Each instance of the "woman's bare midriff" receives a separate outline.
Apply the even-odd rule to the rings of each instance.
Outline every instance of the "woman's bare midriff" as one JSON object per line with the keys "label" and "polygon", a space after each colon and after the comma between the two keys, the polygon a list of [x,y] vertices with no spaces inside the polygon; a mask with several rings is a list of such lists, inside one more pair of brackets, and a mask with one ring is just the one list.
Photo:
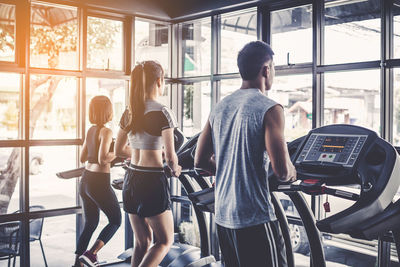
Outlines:
{"label": "woman's bare midriff", "polygon": [[110,173],[110,163],[106,164],[107,165],[102,165],[95,163],[87,163],[85,169],[90,171],[93,172]]}
{"label": "woman's bare midriff", "polygon": [[163,167],[162,150],[150,150],[132,149],[131,163],[138,166],[147,167]]}

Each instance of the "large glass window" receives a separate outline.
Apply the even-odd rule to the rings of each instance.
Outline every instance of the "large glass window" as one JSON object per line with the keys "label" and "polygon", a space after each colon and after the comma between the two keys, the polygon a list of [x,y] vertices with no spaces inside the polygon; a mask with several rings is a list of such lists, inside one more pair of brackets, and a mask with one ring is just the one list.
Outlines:
{"label": "large glass window", "polygon": [[271,13],[271,30],[272,34],[271,41],[272,47],[275,54],[274,59],[275,65],[284,65],[308,62],[312,62],[312,6],[310,5],[276,11]]}
{"label": "large glass window", "polygon": [[393,108],[393,145],[398,146],[400,146],[400,69],[394,69],[394,84],[393,89],[394,87]]}
{"label": "large glass window", "polygon": [[210,74],[211,60],[211,24],[210,19],[205,20],[182,24],[182,56],[181,60],[182,68],[182,76],[191,76],[208,75]]}
{"label": "large glass window", "polygon": [[354,0],[350,1],[334,0],[326,0],[325,5],[325,63],[330,64],[356,62],[363,61],[376,60],[380,60],[380,43],[381,23],[380,14],[381,16],[380,0]]}
{"label": "large glass window", "polygon": [[140,62],[146,60],[154,60],[159,62],[163,67],[166,75],[169,76],[169,33],[168,26],[165,25],[148,22],[137,20],[135,20],[135,58],[136,62]]}
{"label": "large glass window", "polygon": [[44,207],[44,209],[52,209],[70,207],[76,206],[76,179],[61,179],[56,176],[56,173],[76,168],[77,164],[77,146],[44,146],[42,147],[30,147],[30,158],[37,158],[40,165],[39,169],[35,173],[31,173],[29,177],[30,199],[30,206],[35,205],[40,205]]}
{"label": "large glass window", "polygon": [[291,141],[297,138],[307,134],[312,127],[312,74],[304,74],[302,75],[280,76],[276,76],[272,88],[268,93],[268,96],[272,99],[283,105],[285,113],[285,134],[287,141]]}
{"label": "large glass window", "polygon": [[0,73],[0,140],[11,139],[16,139],[20,137],[19,131],[20,113],[21,108],[20,101],[21,103],[20,96],[21,74],[5,73]]}
{"label": "large glass window", "polygon": [[123,22],[119,21],[95,17],[88,17],[87,28],[88,26],[87,43],[87,67],[92,69],[115,70],[123,70]]}
{"label": "large glass window", "polygon": [[72,139],[77,138],[77,79],[74,77],[59,76],[51,75],[32,75],[30,81],[31,98],[30,105],[30,136],[34,139]]}
{"label": "large glass window", "polygon": [[184,95],[183,104],[183,131],[185,135],[189,137],[194,135],[201,131],[205,124],[208,118],[211,108],[211,90],[209,82],[200,82],[198,83],[188,84],[183,86]]}
{"label": "large glass window", "polygon": [[[2,197],[0,200],[0,214],[13,213],[19,210],[19,187],[21,172],[21,157],[22,149],[17,147],[13,148],[0,148],[0,180],[2,181],[0,184],[0,192],[2,192]],[[30,162],[32,166],[32,171],[35,172],[36,163],[33,163],[37,160],[34,158],[30,158]]]}
{"label": "large glass window", "polygon": [[78,27],[77,8],[57,5],[50,5],[39,3],[31,3],[31,21],[30,44],[30,65],[33,67],[59,69],[78,69],[78,57],[79,53],[78,46]]}
{"label": "large glass window", "polygon": [[0,61],[15,61],[15,6],[7,4],[0,3]]}
{"label": "large glass window", "polygon": [[237,56],[238,52],[242,49],[244,45],[251,41],[257,40],[257,13],[255,9],[251,9],[237,13],[231,13],[221,16],[221,66],[220,73],[232,73],[239,72],[237,65]]}
{"label": "large glass window", "polygon": [[394,0],[393,9],[393,46],[394,44],[393,54],[394,58],[399,58],[400,56],[400,0]]}
{"label": "large glass window", "polygon": [[329,73],[325,73],[324,104],[324,125],[341,123],[361,126],[372,129],[379,134],[381,125],[380,122],[380,70],[363,70],[361,71],[356,71]]}

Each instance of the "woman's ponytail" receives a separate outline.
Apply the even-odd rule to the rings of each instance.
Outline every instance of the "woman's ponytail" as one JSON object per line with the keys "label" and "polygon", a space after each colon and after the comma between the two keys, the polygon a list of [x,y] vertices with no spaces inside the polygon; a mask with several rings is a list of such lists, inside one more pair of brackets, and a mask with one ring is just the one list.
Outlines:
{"label": "woman's ponytail", "polygon": [[143,129],[143,121],[145,109],[146,91],[151,89],[150,86],[159,78],[164,76],[164,72],[160,64],[154,61],[145,61],[137,65],[136,65],[131,74],[131,81],[129,95],[129,104],[128,108],[130,113],[129,128],[133,134]]}

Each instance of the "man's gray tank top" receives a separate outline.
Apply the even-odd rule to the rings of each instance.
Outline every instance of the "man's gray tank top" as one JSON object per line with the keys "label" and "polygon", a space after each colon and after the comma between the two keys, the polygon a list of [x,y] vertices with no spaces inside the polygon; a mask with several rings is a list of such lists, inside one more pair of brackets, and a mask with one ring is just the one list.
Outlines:
{"label": "man's gray tank top", "polygon": [[269,159],[265,146],[265,132],[263,123],[265,113],[277,103],[266,96],[257,89],[239,89],[219,102],[211,113],[209,119],[212,130],[212,134],[216,163],[215,201],[216,223],[226,228],[235,229],[248,227],[276,220],[274,209],[272,204],[267,180]]}

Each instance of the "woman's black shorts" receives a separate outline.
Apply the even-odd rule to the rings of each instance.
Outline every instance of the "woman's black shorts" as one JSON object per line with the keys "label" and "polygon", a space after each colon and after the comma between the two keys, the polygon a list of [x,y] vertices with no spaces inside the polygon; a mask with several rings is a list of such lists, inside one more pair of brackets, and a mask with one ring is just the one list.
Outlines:
{"label": "woman's black shorts", "polygon": [[136,166],[131,164],[127,170],[125,175],[123,187],[123,207],[125,211],[131,214],[136,214],[140,217],[151,217],[160,214],[166,210],[170,209],[170,200],[169,185],[166,176],[165,176],[162,168]]}

